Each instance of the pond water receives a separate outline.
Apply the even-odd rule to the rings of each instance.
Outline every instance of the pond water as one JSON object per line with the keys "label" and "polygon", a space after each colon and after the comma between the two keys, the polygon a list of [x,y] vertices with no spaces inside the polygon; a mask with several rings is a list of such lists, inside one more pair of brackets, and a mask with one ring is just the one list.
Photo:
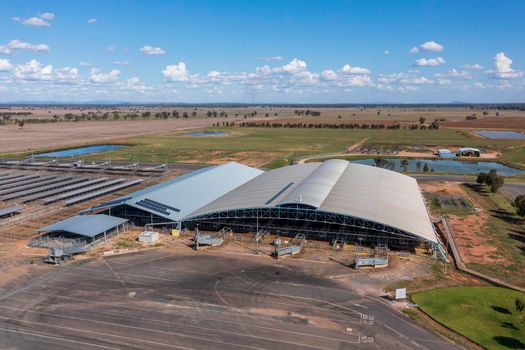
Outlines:
{"label": "pond water", "polygon": [[[488,172],[492,169],[496,169],[499,175],[508,176],[525,173],[525,171],[509,167],[500,163],[494,162],[476,162],[452,160],[438,160],[416,159],[408,159],[408,165],[407,170],[410,172],[423,172],[424,165],[427,164],[429,171],[432,169],[436,172],[446,173],[469,174],[476,174],[480,172]],[[385,168],[397,171],[402,171],[401,163],[401,159],[384,159],[391,163],[384,166]],[[350,162],[368,165],[375,165],[374,159],[370,158],[369,159],[353,160]],[[417,163],[420,162],[419,169]]]}
{"label": "pond water", "polygon": [[177,135],[180,136],[192,136],[196,137],[205,136],[213,136],[228,135],[229,133],[225,131],[200,131],[198,132],[193,132]]}
{"label": "pond water", "polygon": [[519,132],[509,131],[486,131],[481,130],[483,131],[478,131],[472,132],[475,134],[479,136],[492,139],[521,139],[525,140],[525,134]]}
{"label": "pond water", "polygon": [[89,146],[58,151],[38,154],[34,155],[36,157],[69,157],[88,154],[97,153],[114,150],[117,150],[126,147],[121,145],[95,145],[93,146]]}

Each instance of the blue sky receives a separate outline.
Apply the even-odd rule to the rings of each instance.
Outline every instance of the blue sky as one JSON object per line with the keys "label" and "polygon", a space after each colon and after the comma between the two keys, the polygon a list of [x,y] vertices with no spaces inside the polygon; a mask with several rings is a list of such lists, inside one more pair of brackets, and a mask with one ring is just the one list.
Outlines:
{"label": "blue sky", "polygon": [[412,103],[464,101],[475,102],[524,102],[525,90],[525,20],[525,1],[304,1],[140,1],[0,0],[0,101],[44,100],[63,101],[120,100],[140,102],[281,102],[326,103],[400,102]]}

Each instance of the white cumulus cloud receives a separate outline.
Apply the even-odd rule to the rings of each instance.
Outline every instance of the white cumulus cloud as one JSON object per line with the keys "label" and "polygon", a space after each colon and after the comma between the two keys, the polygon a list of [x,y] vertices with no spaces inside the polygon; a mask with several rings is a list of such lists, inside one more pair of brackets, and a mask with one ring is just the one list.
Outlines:
{"label": "white cumulus cloud", "polygon": [[55,14],[50,12],[45,12],[39,15],[40,18],[46,20],[53,20],[55,18]]}
{"label": "white cumulus cloud", "polygon": [[165,67],[165,69],[161,72],[165,79],[165,80],[170,81],[187,81],[188,79],[188,72],[186,69],[186,65],[184,62],[180,62],[177,64],[169,65]]}
{"label": "white cumulus cloud", "polygon": [[414,47],[409,50],[409,53],[414,54],[415,54],[421,51],[430,52],[441,52],[444,50],[444,46],[435,42],[436,41],[429,41],[422,44],[418,47]]}
{"label": "white cumulus cloud", "polygon": [[272,71],[278,73],[286,73],[295,74],[301,72],[306,71],[307,66],[305,62],[296,58],[295,58],[287,64],[283,65],[284,66],[274,68]]}
{"label": "white cumulus cloud", "polygon": [[9,60],[5,59],[0,59],[0,72],[6,71],[10,70],[13,66],[10,62]]}
{"label": "white cumulus cloud", "polygon": [[369,74],[371,73],[370,70],[369,70],[365,68],[354,66],[350,66],[349,64],[345,64],[342,69],[342,72],[345,74],[351,74],[355,75],[362,74]]}
{"label": "white cumulus cloud", "polygon": [[87,23],[90,24],[95,24],[97,23],[97,19],[95,18],[91,18],[87,20]]}
{"label": "white cumulus cloud", "polygon": [[423,58],[419,59],[414,62],[414,66],[426,67],[431,66],[436,66],[441,65],[445,63],[445,60],[441,57],[438,57],[434,58],[428,58],[430,59]]}
{"label": "white cumulus cloud", "polygon": [[44,12],[37,16],[32,17],[25,19],[23,19],[19,17],[12,17],[12,21],[13,20],[27,26],[36,27],[46,27],[51,25],[49,21],[55,19],[55,14],[50,12]]}
{"label": "white cumulus cloud", "polygon": [[146,45],[139,49],[139,51],[147,55],[161,55],[165,54],[165,50],[159,47],[155,47],[148,45]]}
{"label": "white cumulus cloud", "polygon": [[50,51],[49,46],[44,44],[32,44],[27,42],[23,42],[17,39],[13,39],[8,44],[4,45],[0,45],[0,53],[9,55],[16,51],[21,50],[25,50],[42,53],[46,53]]}
{"label": "white cumulus cloud", "polygon": [[127,79],[126,85],[127,89],[137,92],[142,93],[152,90],[151,88],[142,83],[138,77],[134,77]]}
{"label": "white cumulus cloud", "polygon": [[472,74],[468,72],[463,70],[459,71],[454,68],[445,73],[436,73],[435,76],[441,78],[455,78],[472,79],[473,75]]}
{"label": "white cumulus cloud", "polygon": [[331,81],[336,80],[338,76],[337,73],[332,70],[323,70],[321,74],[322,79]]}
{"label": "white cumulus cloud", "polygon": [[476,63],[477,64],[466,64],[462,67],[465,69],[470,70],[480,70],[485,68],[481,65]]}
{"label": "white cumulus cloud", "polygon": [[22,23],[27,26],[38,27],[50,26],[50,24],[49,22],[37,17],[31,17],[31,18],[24,20]]}
{"label": "white cumulus cloud", "polygon": [[494,57],[495,65],[495,70],[492,72],[495,77],[503,79],[510,78],[517,78],[523,76],[523,71],[516,70],[511,67],[513,62],[511,59],[506,56],[504,52],[500,52]]}
{"label": "white cumulus cloud", "polygon": [[94,83],[100,84],[111,83],[118,81],[118,77],[121,72],[122,71],[114,69],[107,73],[102,73],[97,69],[93,68],[90,73],[89,80]]}
{"label": "white cumulus cloud", "polygon": [[14,74],[16,78],[23,80],[51,80],[53,71],[53,65],[47,65],[43,66],[38,60],[33,59],[25,64],[21,64],[17,65],[14,69]]}
{"label": "white cumulus cloud", "polygon": [[257,60],[266,61],[282,61],[284,57],[276,55],[274,56],[265,56],[257,57]]}
{"label": "white cumulus cloud", "polygon": [[73,67],[64,67],[56,69],[51,65],[43,65],[38,61],[33,59],[24,64],[19,64],[15,66],[13,70],[14,76],[17,80],[33,82],[45,82],[51,84],[56,84],[60,85],[65,84],[72,84],[80,82],[81,79],[78,73],[78,69]]}
{"label": "white cumulus cloud", "polygon": [[112,62],[113,65],[125,66],[130,64],[130,62],[128,61],[123,61],[117,60]]}

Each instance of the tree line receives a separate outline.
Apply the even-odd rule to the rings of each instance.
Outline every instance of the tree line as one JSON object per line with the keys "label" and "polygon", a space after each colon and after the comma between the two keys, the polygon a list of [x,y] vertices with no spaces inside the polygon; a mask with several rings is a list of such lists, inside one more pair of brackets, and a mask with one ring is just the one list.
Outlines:
{"label": "tree line", "polygon": [[295,122],[268,122],[254,121],[252,122],[242,122],[234,124],[240,127],[254,127],[277,128],[312,128],[317,129],[321,128],[336,129],[382,129],[395,130],[399,129],[414,130],[438,129],[439,127],[438,123],[434,122],[428,126],[424,125],[410,124],[412,125],[402,125],[398,123],[394,124],[374,123],[373,124],[367,123],[317,123]]}

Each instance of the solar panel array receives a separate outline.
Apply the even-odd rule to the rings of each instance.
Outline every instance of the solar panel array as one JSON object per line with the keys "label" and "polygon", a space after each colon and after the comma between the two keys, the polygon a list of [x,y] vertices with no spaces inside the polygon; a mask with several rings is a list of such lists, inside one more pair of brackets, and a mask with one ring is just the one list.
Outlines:
{"label": "solar panel array", "polygon": [[0,190],[8,189],[9,188],[21,186],[34,183],[38,183],[47,180],[54,178],[56,178],[56,176],[42,176],[35,179],[23,180],[15,183],[0,185]]}
{"label": "solar panel array", "polygon": [[[144,181],[143,179],[128,180],[124,178],[92,177],[86,176],[81,176],[69,173],[54,173],[35,171],[30,172],[14,170],[5,172],[0,169],[0,206],[3,201],[13,201],[12,206],[8,207],[0,208],[0,218],[7,217],[20,212],[23,208],[22,203],[38,202],[46,205],[54,203],[62,203],[58,205],[69,206],[112,193],[128,187],[134,186]],[[122,198],[109,202],[122,201]]]}
{"label": "solar panel array", "polygon": [[107,178],[99,178],[79,183],[42,192],[31,195],[22,199],[22,203],[26,203],[34,201],[40,199],[48,197],[53,196],[78,189],[83,188],[99,183],[103,182],[107,180]]}
{"label": "solar panel array", "polygon": [[167,211],[170,210],[176,212],[180,212],[180,209],[169,206],[155,201],[147,198],[146,198],[136,202],[136,205],[152,210],[165,215],[170,215],[171,213]]}
{"label": "solar panel array", "polygon": [[0,190],[0,196],[6,195],[12,193],[19,192],[27,190],[38,187],[42,187],[51,184],[63,181],[66,179],[71,179],[71,177],[66,177],[68,178],[56,178],[46,179],[43,181],[36,183],[31,183],[26,185],[22,185],[14,187],[10,187],[2,190]]}
{"label": "solar panel array", "polygon": [[81,195],[85,193],[100,189],[106,187],[119,183],[123,182],[125,180],[121,178],[118,179],[102,183],[84,188],[69,192],[64,193],[50,198],[44,199],[44,204],[49,204],[64,200]]}
{"label": "solar panel array", "polygon": [[0,185],[5,185],[19,182],[21,181],[25,181],[25,180],[37,178],[40,175],[23,175],[23,174],[20,176],[16,176],[12,178],[6,180],[2,180],[0,181]]}
{"label": "solar panel array", "polygon": [[80,182],[88,180],[85,178],[64,178],[42,187],[34,188],[5,195],[0,197],[0,200],[4,201],[22,197],[49,190],[71,184]]}
{"label": "solar panel array", "polygon": [[0,180],[0,184],[6,183],[4,182],[9,179],[18,178],[24,176],[24,174],[22,173],[13,173],[15,174],[10,174],[7,176],[2,177]]}
{"label": "solar panel array", "polygon": [[118,191],[122,189],[136,185],[144,181],[141,179],[137,179],[131,181],[114,186],[100,190],[101,191],[92,192],[80,197],[76,197],[65,201],[64,204],[65,206],[69,206],[85,201],[101,196],[114,192]]}

